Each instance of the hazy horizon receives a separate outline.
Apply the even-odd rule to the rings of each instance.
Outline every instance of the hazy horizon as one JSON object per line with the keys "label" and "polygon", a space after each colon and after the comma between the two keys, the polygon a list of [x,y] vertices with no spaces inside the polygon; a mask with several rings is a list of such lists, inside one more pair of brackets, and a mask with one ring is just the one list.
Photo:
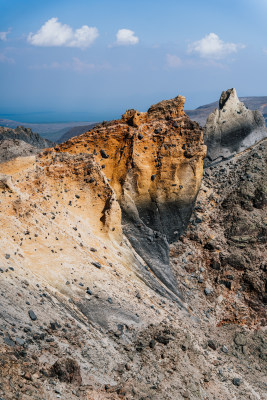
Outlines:
{"label": "hazy horizon", "polygon": [[186,99],[185,109],[192,109],[218,100],[222,91],[235,86],[239,97],[267,95],[267,86],[264,79],[267,63],[267,46],[266,33],[267,0],[227,0],[222,3],[192,0],[186,2],[174,0],[156,1],[148,0],[144,2],[137,0],[134,5],[121,0],[107,1],[64,0],[42,2],[11,0],[0,0],[1,11],[0,20],[0,70],[1,78],[0,117],[13,115],[26,122],[96,121],[119,118],[126,109],[134,108],[144,112],[151,104],[182,94]]}

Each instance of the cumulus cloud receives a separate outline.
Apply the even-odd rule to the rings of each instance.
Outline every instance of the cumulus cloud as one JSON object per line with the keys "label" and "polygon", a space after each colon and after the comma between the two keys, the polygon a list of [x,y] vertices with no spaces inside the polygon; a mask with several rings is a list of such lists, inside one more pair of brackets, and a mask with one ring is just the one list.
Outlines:
{"label": "cumulus cloud", "polygon": [[220,59],[232,53],[236,53],[238,49],[244,48],[245,46],[241,44],[232,43],[221,40],[218,35],[214,33],[210,33],[200,40],[196,41],[189,45],[188,49],[188,53],[195,53],[204,58],[215,59]]}
{"label": "cumulus cloud", "polygon": [[85,25],[78,29],[74,30],[69,25],[60,23],[57,18],[51,18],[40,28],[38,32],[34,34],[30,33],[28,36],[28,42],[36,46],[61,46],[72,47],[85,48],[90,46],[96,39],[99,35],[98,31],[96,27],[90,27]]}
{"label": "cumulus cloud", "polygon": [[116,45],[134,45],[138,43],[139,42],[139,38],[136,36],[134,31],[127,29],[119,29],[116,35]]}
{"label": "cumulus cloud", "polygon": [[182,65],[182,61],[178,56],[170,54],[167,54],[167,63],[168,67],[173,68],[177,68],[181,66]]}

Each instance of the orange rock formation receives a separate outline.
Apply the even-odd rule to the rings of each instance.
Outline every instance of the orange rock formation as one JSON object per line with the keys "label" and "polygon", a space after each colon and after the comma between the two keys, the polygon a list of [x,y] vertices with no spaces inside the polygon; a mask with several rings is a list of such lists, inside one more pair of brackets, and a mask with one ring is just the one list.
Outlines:
{"label": "orange rock formation", "polygon": [[[207,151],[203,143],[203,134],[197,123],[190,121],[183,111],[185,97],[179,96],[171,100],[163,101],[151,107],[146,114],[133,110],[126,111],[121,120],[105,123],[78,137],[72,139],[56,148],[57,152],[82,153],[93,153],[97,162],[100,164],[122,207],[128,213],[138,213],[145,224],[162,232],[171,240],[182,232],[188,220],[188,204],[190,210],[199,189],[203,170],[203,159]],[[177,204],[181,212],[171,216],[166,223],[159,222],[159,216],[150,221],[151,208],[157,208],[160,214],[168,207],[177,209]]]}

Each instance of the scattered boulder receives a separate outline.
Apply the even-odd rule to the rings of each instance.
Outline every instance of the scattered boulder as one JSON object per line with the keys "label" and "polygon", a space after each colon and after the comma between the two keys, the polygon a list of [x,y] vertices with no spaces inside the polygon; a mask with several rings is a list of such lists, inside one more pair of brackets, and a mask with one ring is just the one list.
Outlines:
{"label": "scattered boulder", "polygon": [[56,377],[62,382],[71,383],[79,385],[83,384],[82,383],[82,379],[81,374],[80,367],[76,360],[70,358],[66,358],[64,359],[58,359],[52,366],[50,370],[50,376],[52,377]]}

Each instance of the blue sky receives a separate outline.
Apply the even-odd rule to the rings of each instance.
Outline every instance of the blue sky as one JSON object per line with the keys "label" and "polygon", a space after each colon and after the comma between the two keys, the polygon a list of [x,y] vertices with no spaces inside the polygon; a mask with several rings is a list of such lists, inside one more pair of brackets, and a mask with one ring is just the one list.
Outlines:
{"label": "blue sky", "polygon": [[226,0],[222,1],[172,0],[75,0],[34,0],[0,0],[0,73],[1,79],[0,114],[54,112],[54,116],[65,113],[65,120],[74,113],[80,112],[83,119],[95,121],[120,117],[126,108],[135,108],[144,111],[153,103],[181,94],[186,97],[186,108],[190,109],[218,99],[222,90],[232,87],[236,88],[239,96],[267,95],[266,67],[267,63],[267,0]]}

